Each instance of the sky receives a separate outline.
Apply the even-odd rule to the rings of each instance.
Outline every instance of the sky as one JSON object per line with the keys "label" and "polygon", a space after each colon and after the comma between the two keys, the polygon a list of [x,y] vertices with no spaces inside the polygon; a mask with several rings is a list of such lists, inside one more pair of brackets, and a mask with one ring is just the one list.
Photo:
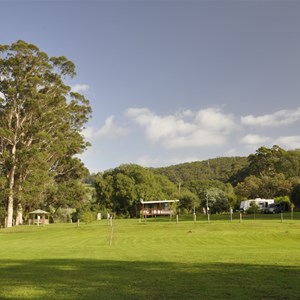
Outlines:
{"label": "sky", "polygon": [[188,0],[174,1],[170,0],[100,1],[0,0],[0,44],[9,44],[21,40],[34,44],[50,56],[64,55],[75,63],[77,76],[67,82],[73,89],[85,95],[90,101],[93,113],[83,133],[91,145],[81,158],[90,171],[94,173],[117,167],[126,163],[134,163],[147,167],[159,167],[225,156],[248,156],[262,146],[271,147],[276,144],[287,150],[300,148],[300,17],[300,1],[228,0],[196,1]]}

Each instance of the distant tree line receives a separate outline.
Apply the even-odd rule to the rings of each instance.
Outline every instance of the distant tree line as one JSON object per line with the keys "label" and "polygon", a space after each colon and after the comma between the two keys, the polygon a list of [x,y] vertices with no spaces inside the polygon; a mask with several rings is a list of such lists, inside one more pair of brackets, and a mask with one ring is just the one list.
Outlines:
{"label": "distant tree line", "polygon": [[286,207],[293,206],[300,209],[300,150],[286,151],[275,144],[272,148],[260,147],[255,153],[245,157],[222,157],[199,162],[186,163],[162,168],[145,168],[132,164],[121,165],[120,167],[90,176],[89,181],[96,189],[95,202],[102,211],[110,211],[126,217],[134,217],[137,213],[139,203],[141,199],[145,201],[168,199],[180,199],[179,210],[183,213],[201,212],[206,213],[208,209],[212,213],[218,213],[227,212],[231,209],[238,209],[241,201],[246,199],[261,198],[273,198],[277,201],[283,201],[287,203]]}

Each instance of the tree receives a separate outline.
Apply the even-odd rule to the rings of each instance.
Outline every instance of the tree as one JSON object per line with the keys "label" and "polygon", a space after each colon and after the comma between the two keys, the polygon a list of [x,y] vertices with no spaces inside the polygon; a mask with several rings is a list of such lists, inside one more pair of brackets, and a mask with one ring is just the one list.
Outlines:
{"label": "tree", "polygon": [[189,212],[193,212],[199,207],[200,203],[200,201],[198,197],[193,193],[186,189],[183,189],[179,196],[180,203],[179,205],[180,209],[185,209]]}
{"label": "tree", "polygon": [[254,175],[259,177],[266,176],[270,176],[274,175],[277,171],[277,165],[281,158],[285,155],[286,151],[275,144],[272,148],[261,147],[257,150],[255,154],[252,154],[248,156],[249,166],[249,174]]}
{"label": "tree", "polygon": [[260,178],[252,175],[246,178],[243,182],[239,183],[235,189],[237,194],[241,197],[250,199],[259,198],[271,198],[288,195],[292,187],[292,180],[287,180],[283,173],[279,173],[272,176],[264,176]]}
{"label": "tree", "polygon": [[295,185],[291,192],[290,198],[291,202],[295,205],[296,208],[300,208],[300,184]]}
{"label": "tree", "polygon": [[266,176],[262,177],[261,182],[260,191],[261,193],[261,197],[266,198],[272,198],[277,197],[284,196],[289,194],[292,188],[292,184],[291,180],[287,180],[284,175],[285,174],[279,173],[278,173],[273,176]]}
{"label": "tree", "polygon": [[237,195],[244,198],[253,199],[259,197],[260,197],[260,193],[261,179],[255,176],[251,175],[251,176],[246,177],[244,181],[239,183],[238,184],[235,189]]}
{"label": "tree", "polygon": [[75,155],[84,151],[87,145],[81,133],[91,111],[88,100],[82,95],[72,92],[70,87],[64,83],[64,79],[68,77],[72,78],[75,74],[75,65],[65,57],[49,57],[36,46],[22,41],[18,41],[10,45],[0,45],[0,90],[1,94],[0,105],[0,151],[1,177],[6,179],[3,190],[7,200],[7,228],[12,226],[14,206],[19,202],[26,204],[32,194],[31,200],[42,199],[46,189],[55,184],[57,177],[63,177],[69,172]]}
{"label": "tree", "polygon": [[155,174],[151,169],[147,169],[135,164],[124,164],[114,169],[106,171],[102,174],[96,174],[94,182],[99,205],[115,212],[120,215],[133,217],[136,216],[137,211],[137,207],[141,199],[145,201],[164,199],[174,199],[175,194],[178,198],[178,192],[175,184],[174,184],[164,176]]}
{"label": "tree", "polygon": [[225,196],[231,208],[235,207],[237,204],[237,195],[236,195],[233,187],[230,183],[226,183],[228,184],[225,184],[225,190],[224,188]]}
{"label": "tree", "polygon": [[226,211],[228,211],[230,207],[224,191],[219,188],[211,187],[204,191],[202,195],[201,201],[201,205],[206,212],[207,215],[208,211],[208,210],[212,213],[220,213]]}
{"label": "tree", "polygon": [[300,176],[300,149],[296,149],[298,150],[294,150],[286,151],[285,155],[278,161],[277,166],[279,172],[284,173],[287,178],[296,177]]}

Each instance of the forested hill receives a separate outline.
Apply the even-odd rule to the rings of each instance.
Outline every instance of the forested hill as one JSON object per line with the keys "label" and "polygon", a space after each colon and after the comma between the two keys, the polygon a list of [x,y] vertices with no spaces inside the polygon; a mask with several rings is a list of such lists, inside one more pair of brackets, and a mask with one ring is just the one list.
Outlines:
{"label": "forested hill", "polygon": [[202,161],[200,161],[180,164],[167,167],[155,168],[153,170],[155,173],[167,176],[172,182],[177,183],[181,183],[193,180],[219,180],[223,182],[229,182],[231,177],[235,176],[240,170],[248,165],[247,157],[221,157]]}

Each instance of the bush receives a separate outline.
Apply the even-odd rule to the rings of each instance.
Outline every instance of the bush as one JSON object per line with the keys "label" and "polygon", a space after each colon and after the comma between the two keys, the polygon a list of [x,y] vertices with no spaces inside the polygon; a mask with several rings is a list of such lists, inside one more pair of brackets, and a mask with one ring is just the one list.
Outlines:
{"label": "bush", "polygon": [[94,212],[90,211],[87,211],[83,212],[81,215],[80,213],[80,218],[79,218],[82,222],[89,223],[96,220],[96,217]]}
{"label": "bush", "polygon": [[256,214],[260,212],[260,211],[259,207],[255,204],[254,204],[246,210],[247,214]]}
{"label": "bush", "polygon": [[181,215],[187,215],[189,213],[187,209],[183,207],[179,209],[180,216]]}

